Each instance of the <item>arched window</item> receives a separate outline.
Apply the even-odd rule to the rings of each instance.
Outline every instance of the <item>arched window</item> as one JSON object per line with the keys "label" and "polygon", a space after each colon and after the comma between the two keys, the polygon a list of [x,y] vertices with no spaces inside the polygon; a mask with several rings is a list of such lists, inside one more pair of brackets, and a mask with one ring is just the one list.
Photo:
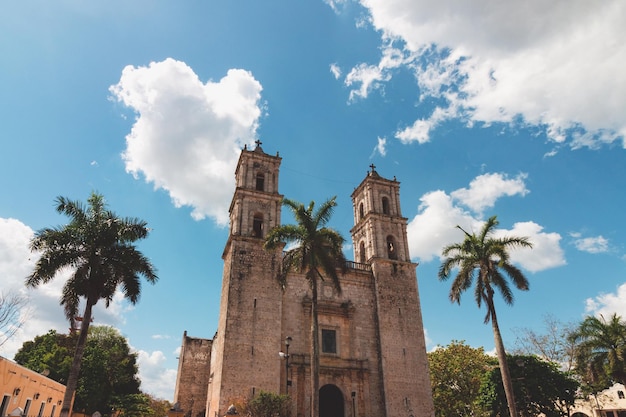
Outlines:
{"label": "arched window", "polygon": [[361,242],[359,248],[359,262],[361,263],[365,263],[366,261],[365,247],[364,242]]}
{"label": "arched window", "polygon": [[364,216],[364,207],[362,201],[359,206],[359,220],[361,220]]}
{"label": "arched window", "polygon": [[387,237],[387,250],[388,258],[390,259],[397,260],[398,258],[397,250],[396,245],[395,239],[391,235]]}
{"label": "arched window", "polygon": [[263,215],[261,214],[255,214],[253,220],[253,236],[258,238],[262,238],[263,236]]}
{"label": "arched window", "polygon": [[383,197],[382,200],[382,210],[383,214],[387,215],[391,214],[389,212],[389,200],[387,197]]}
{"label": "arched window", "polygon": [[256,176],[256,190],[259,191],[264,191],[264,184],[265,176],[263,173],[259,172]]}

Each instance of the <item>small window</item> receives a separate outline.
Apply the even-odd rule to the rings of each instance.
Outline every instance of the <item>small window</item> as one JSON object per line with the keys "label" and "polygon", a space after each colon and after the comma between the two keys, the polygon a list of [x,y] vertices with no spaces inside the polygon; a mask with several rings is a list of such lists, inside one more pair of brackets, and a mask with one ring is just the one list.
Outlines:
{"label": "small window", "polygon": [[364,208],[363,203],[360,203],[359,208],[359,220],[361,220],[364,216]]}
{"label": "small window", "polygon": [[56,409],[56,405],[54,403],[52,406],[51,414],[50,412],[50,417],[54,417]]}
{"label": "small window", "polygon": [[28,398],[25,404],[23,414],[24,416],[28,416],[28,414],[30,410],[32,400]]}
{"label": "small window", "polygon": [[44,412],[45,406],[45,402],[42,402],[40,406],[40,408],[37,416],[40,417],[42,417]]}
{"label": "small window", "polygon": [[335,330],[326,329],[322,329],[322,353],[337,354],[336,334]]}
{"label": "small window", "polygon": [[387,197],[383,197],[382,200],[382,208],[383,214],[388,215],[389,215],[389,201]]}
{"label": "small window", "polygon": [[257,214],[254,216],[253,223],[253,236],[259,238],[263,237],[263,217],[261,214]]}
{"label": "small window", "polygon": [[365,263],[366,259],[365,248],[364,242],[362,242],[360,243],[359,252],[359,262],[361,263]]}
{"label": "small window", "polygon": [[397,260],[398,258],[396,245],[395,240],[392,236],[388,236],[387,239],[387,246],[388,258],[393,260]]}
{"label": "small window", "polygon": [[264,184],[265,176],[264,174],[259,172],[256,176],[256,190],[259,191],[264,191]]}
{"label": "small window", "polygon": [[0,407],[0,416],[6,416],[7,414],[7,409],[9,405],[10,399],[11,398],[10,395],[4,395]]}
{"label": "small window", "polygon": [[619,390],[618,392],[617,390],[618,398],[621,399],[625,399],[625,395],[623,391]]}

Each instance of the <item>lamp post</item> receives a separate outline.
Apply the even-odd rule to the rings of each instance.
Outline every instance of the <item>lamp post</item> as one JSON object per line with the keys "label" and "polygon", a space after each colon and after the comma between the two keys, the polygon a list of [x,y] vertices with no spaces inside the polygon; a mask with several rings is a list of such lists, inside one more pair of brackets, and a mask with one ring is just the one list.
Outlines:
{"label": "lamp post", "polygon": [[288,336],[285,339],[285,352],[279,352],[279,356],[283,359],[285,360],[286,378],[286,394],[288,394],[288,390],[290,385],[289,374],[289,349],[292,339],[292,337]]}

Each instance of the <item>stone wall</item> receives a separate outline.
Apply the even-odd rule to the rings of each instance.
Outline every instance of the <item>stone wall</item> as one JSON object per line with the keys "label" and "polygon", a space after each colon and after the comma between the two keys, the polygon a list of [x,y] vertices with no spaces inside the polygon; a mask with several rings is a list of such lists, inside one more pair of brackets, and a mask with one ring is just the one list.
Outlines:
{"label": "stone wall", "polygon": [[207,398],[207,390],[210,374],[210,369],[211,349],[212,341],[207,339],[190,337],[184,331],[183,338],[179,359],[179,363],[174,397],[174,401],[182,411],[186,417],[203,417],[205,414],[205,410]]}

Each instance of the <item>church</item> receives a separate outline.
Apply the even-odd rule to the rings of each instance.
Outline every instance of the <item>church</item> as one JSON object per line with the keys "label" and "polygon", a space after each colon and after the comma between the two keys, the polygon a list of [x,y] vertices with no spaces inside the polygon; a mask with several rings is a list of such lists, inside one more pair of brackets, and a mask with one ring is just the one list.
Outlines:
{"label": "church", "polygon": [[[261,391],[290,395],[291,400],[291,416],[310,417],[310,366],[311,290],[303,274],[289,274],[285,290],[281,289],[276,278],[281,264],[282,250],[266,251],[263,247],[265,236],[274,227],[280,225],[282,196],[278,188],[281,156],[266,154],[257,141],[256,149],[242,149],[235,172],[236,186],[229,211],[230,221],[228,238],[222,256],[224,264],[218,329],[212,339],[183,336],[174,399],[186,417],[220,417],[226,415],[230,405],[253,397]],[[354,224],[351,233],[355,261],[349,261],[344,274],[340,275],[341,293],[329,282],[320,280],[318,304],[320,352],[320,417],[433,417],[434,413],[416,273],[417,264],[410,261],[407,237],[407,219],[402,216],[400,206],[400,183],[395,179],[382,178],[372,165],[365,177],[352,193]]]}

